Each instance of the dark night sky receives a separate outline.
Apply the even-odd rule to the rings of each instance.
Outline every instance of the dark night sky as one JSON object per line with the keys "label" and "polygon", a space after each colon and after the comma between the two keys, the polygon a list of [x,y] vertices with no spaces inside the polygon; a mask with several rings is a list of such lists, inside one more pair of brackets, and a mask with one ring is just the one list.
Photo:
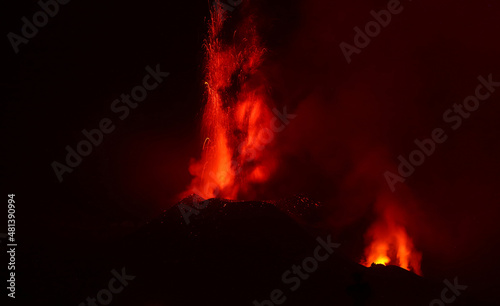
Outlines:
{"label": "dark night sky", "polygon": [[[15,192],[19,205],[19,239],[25,243],[27,253],[36,252],[47,241],[65,241],[58,248],[76,248],[83,243],[90,247],[107,239],[123,235],[173,205],[177,195],[189,184],[188,160],[199,156],[201,142],[199,133],[203,95],[203,47],[209,3],[182,1],[80,1],[72,0],[15,55],[5,35],[11,31],[19,33],[22,16],[30,17],[39,9],[35,1],[12,2],[2,8],[3,57],[2,98],[2,193]],[[362,26],[371,19],[370,10],[385,8],[387,1],[313,1],[255,1],[264,41],[270,50],[262,67],[277,105],[287,105],[298,117],[277,139],[272,149],[279,151],[281,163],[276,175],[264,186],[258,186],[259,198],[277,198],[302,192],[331,206],[332,215],[324,217],[331,226],[358,246],[362,238],[337,230],[369,215],[375,194],[368,183],[358,177],[381,180],[387,163],[396,162],[399,154],[407,154],[414,149],[413,140],[429,136],[433,128],[446,127],[441,118],[444,111],[473,92],[479,75],[491,74],[500,81],[499,4],[492,1],[404,1],[404,10],[348,65],[339,48],[340,41],[352,42],[355,26]],[[437,279],[463,277],[482,292],[493,287],[499,250],[498,228],[499,136],[500,92],[496,92],[456,131],[447,130],[449,138],[406,183],[418,203],[407,208],[412,218],[407,226],[424,256],[423,273]],[[83,137],[81,129],[95,129],[102,118],[111,118],[117,127],[76,169],[59,183],[51,167],[52,161],[64,161],[66,144],[74,147]],[[122,122],[110,109],[110,103],[142,82],[146,66],[158,65],[171,74]],[[237,22],[238,10],[233,13]]]}

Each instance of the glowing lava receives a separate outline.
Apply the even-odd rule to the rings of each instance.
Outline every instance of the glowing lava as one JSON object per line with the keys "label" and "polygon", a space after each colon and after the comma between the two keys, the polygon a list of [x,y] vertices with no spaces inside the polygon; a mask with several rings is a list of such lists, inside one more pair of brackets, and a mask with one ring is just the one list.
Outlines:
{"label": "glowing lava", "polygon": [[362,264],[369,267],[372,263],[388,265],[386,264],[396,265],[422,276],[420,264],[422,254],[415,249],[412,239],[408,235],[404,227],[399,223],[401,220],[394,205],[385,198],[382,205],[379,200],[378,207],[383,206],[381,218],[371,226],[366,234],[366,238],[371,241],[365,250],[365,259]]}
{"label": "glowing lava", "polygon": [[275,164],[264,156],[264,148],[270,138],[268,126],[273,116],[268,106],[268,100],[263,82],[258,70],[265,50],[261,45],[260,39],[257,33],[253,16],[248,16],[240,22],[236,31],[230,35],[224,31],[224,24],[227,17],[225,11],[212,8],[208,34],[205,44],[206,53],[205,66],[206,103],[203,114],[202,129],[205,138],[201,159],[197,161],[192,160],[189,170],[194,177],[188,189],[181,196],[194,193],[206,198],[221,197],[234,200],[242,192],[246,192],[251,184],[266,181],[273,169]]}

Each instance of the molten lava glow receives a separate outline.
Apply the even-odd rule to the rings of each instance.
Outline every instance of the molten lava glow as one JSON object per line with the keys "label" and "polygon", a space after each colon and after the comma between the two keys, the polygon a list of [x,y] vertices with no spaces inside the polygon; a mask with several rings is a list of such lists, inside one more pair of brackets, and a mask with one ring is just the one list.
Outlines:
{"label": "molten lava glow", "polygon": [[264,147],[274,136],[269,128],[272,117],[264,87],[259,80],[257,75],[264,51],[254,24],[253,16],[246,17],[239,25],[237,30],[229,37],[223,30],[226,13],[222,10],[212,10],[208,34],[205,44],[206,53],[205,66],[206,103],[203,114],[202,127],[204,142],[201,160],[191,162],[189,170],[194,177],[188,190],[180,196],[195,193],[205,198],[222,197],[235,200],[239,194],[248,190],[251,184],[266,181],[275,167],[274,163],[264,156]]}
{"label": "molten lava glow", "polygon": [[383,212],[381,218],[371,226],[367,233],[367,237],[371,242],[365,250],[365,260],[361,263],[369,267],[372,263],[388,265],[386,264],[396,265],[422,276],[420,264],[421,260],[421,253],[415,250],[412,240],[408,235],[404,227],[398,223],[398,214],[392,203],[386,203],[383,204]]}

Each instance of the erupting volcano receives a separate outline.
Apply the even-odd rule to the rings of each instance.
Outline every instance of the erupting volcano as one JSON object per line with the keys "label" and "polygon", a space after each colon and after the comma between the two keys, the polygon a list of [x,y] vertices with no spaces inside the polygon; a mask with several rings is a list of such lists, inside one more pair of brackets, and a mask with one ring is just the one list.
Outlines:
{"label": "erupting volcano", "polygon": [[381,217],[371,226],[366,234],[366,238],[370,242],[365,251],[365,258],[361,263],[368,267],[372,264],[396,265],[422,276],[420,265],[421,259],[421,253],[415,250],[412,239],[408,235],[404,227],[398,222],[400,218],[398,218],[400,214],[397,210],[395,200],[387,196],[382,196],[378,201],[375,206],[382,207]]}
{"label": "erupting volcano", "polygon": [[222,29],[228,16],[225,11],[212,8],[208,34],[205,44],[206,55],[205,68],[206,103],[202,121],[202,130],[204,140],[201,160],[191,162],[189,170],[194,177],[189,188],[183,195],[195,193],[205,198],[221,197],[235,200],[240,192],[246,192],[251,184],[265,181],[274,169],[274,162],[264,156],[264,146],[272,140],[273,134],[267,127],[273,116],[268,106],[269,100],[265,93],[266,88],[257,76],[265,51],[258,36],[253,16],[246,17],[231,36]]}
{"label": "erupting volcano", "polygon": [[[214,6],[211,10],[208,25],[208,34],[204,44],[205,50],[205,103],[202,120],[202,149],[201,160],[191,160],[189,170],[193,178],[189,187],[181,196],[185,197],[191,194],[196,194],[206,199],[213,198],[221,198],[234,200],[248,197],[254,184],[266,183],[277,168],[277,158],[267,149],[274,136],[269,127],[274,115],[269,108],[273,104],[267,93],[268,86],[260,70],[266,50],[263,46],[257,29],[255,16],[251,14],[243,14],[234,31],[229,31],[227,24],[229,18],[227,12]],[[367,244],[362,264],[368,267],[372,264],[396,265],[420,275],[422,274],[420,267],[421,254],[415,250],[412,240],[406,232],[404,224],[396,207],[400,207],[394,199],[389,196],[379,197],[375,206],[379,212],[379,219],[371,226],[366,234]]]}

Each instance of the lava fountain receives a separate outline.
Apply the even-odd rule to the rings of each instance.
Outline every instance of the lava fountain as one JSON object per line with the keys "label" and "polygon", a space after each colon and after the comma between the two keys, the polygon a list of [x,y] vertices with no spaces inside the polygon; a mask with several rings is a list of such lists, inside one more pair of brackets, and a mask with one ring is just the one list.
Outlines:
{"label": "lava fountain", "polygon": [[365,258],[361,263],[366,266],[370,266],[371,264],[396,265],[407,270],[412,271],[418,275],[422,275],[420,264],[422,255],[415,248],[412,240],[406,231],[402,221],[401,214],[397,208],[397,201],[389,196],[381,196],[378,200],[375,206],[381,208],[381,214],[378,219],[369,229],[366,234],[366,237],[369,242],[365,250]]}
{"label": "lava fountain", "polygon": [[249,14],[239,22],[236,30],[228,35],[224,26],[228,18],[227,13],[214,7],[211,11],[207,37],[205,41],[205,103],[202,121],[203,142],[201,160],[191,160],[189,171],[194,177],[189,187],[181,196],[195,193],[204,198],[222,197],[228,199],[236,199],[240,193],[246,192],[253,184],[265,181],[275,167],[273,161],[266,157],[264,148],[270,137],[267,127],[272,118],[264,80],[259,70],[265,52],[255,26],[255,16]]}

